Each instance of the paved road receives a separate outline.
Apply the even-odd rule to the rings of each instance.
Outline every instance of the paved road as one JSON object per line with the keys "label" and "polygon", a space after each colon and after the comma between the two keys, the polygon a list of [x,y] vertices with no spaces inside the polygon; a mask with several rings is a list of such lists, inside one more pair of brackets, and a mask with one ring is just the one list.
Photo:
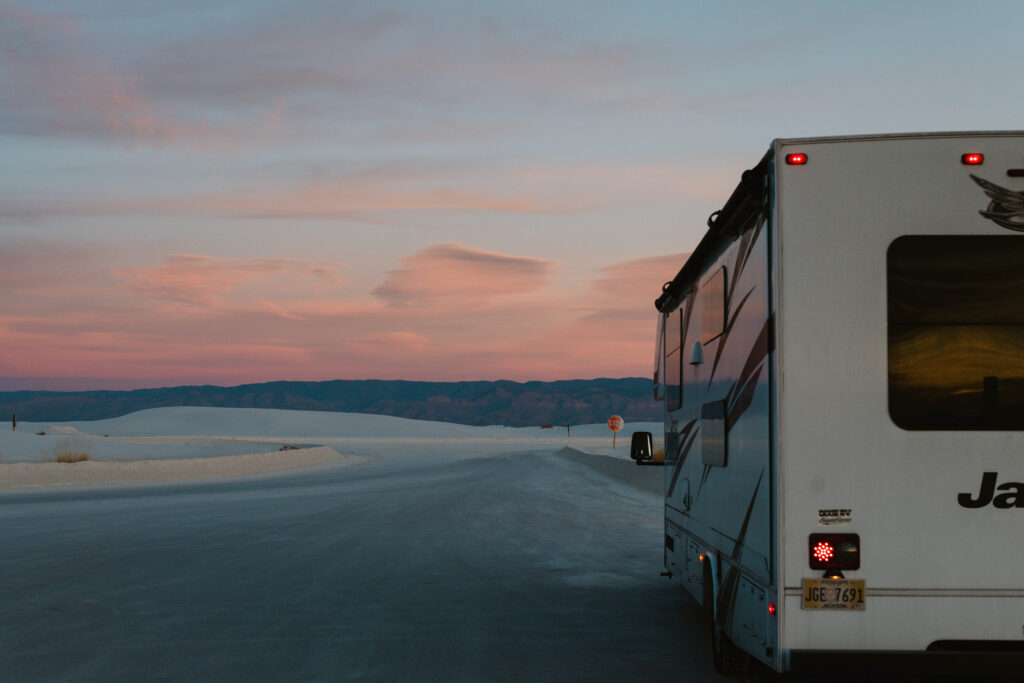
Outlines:
{"label": "paved road", "polygon": [[234,482],[0,494],[0,681],[61,680],[377,680],[400,681],[559,680],[716,681],[698,608],[660,577],[662,528],[659,496],[610,479],[595,470],[552,453],[422,455],[407,450],[367,464]]}

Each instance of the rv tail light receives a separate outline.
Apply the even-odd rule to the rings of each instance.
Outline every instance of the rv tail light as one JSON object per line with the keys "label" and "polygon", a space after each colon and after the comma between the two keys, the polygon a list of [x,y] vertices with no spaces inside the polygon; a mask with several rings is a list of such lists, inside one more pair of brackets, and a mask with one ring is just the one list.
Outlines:
{"label": "rv tail light", "polygon": [[961,156],[961,160],[962,164],[967,165],[979,165],[983,164],[984,160],[984,155],[979,153],[968,153]]}
{"label": "rv tail light", "polygon": [[807,154],[803,153],[791,153],[786,155],[785,160],[788,165],[802,165],[807,164],[808,158]]}
{"label": "rv tail light", "polygon": [[828,569],[851,570],[860,568],[859,535],[855,534],[811,534],[808,539],[810,569]]}

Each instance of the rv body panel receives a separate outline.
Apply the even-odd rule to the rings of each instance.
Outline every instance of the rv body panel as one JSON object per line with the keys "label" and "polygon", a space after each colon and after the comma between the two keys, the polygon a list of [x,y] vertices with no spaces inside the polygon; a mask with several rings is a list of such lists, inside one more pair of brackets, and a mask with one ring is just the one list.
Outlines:
{"label": "rv body panel", "polygon": [[[674,579],[708,608],[725,633],[741,648],[779,671],[791,667],[791,652],[920,652],[956,641],[1024,647],[1024,550],[1020,532],[1024,517],[1024,305],[1024,275],[1024,212],[1024,165],[1024,133],[971,133],[792,140],[777,140],[757,168],[748,171],[707,235],[658,302],[665,324],[662,365],[666,405],[665,562]],[[860,536],[859,567],[843,571],[845,579],[864,582],[864,603],[859,609],[806,609],[803,581],[823,578],[809,566],[809,535],[838,531]],[[985,155],[981,166],[960,163],[967,152]],[[787,153],[806,154],[806,164],[785,164]]]}
{"label": "rv body panel", "polygon": [[[783,646],[792,649],[925,650],[932,642],[951,639],[1004,640],[1021,638],[1024,613],[1020,511],[994,508],[966,509],[957,502],[959,493],[978,491],[984,471],[1000,472],[1016,482],[1023,478],[1024,433],[1019,431],[905,430],[893,422],[889,407],[888,256],[894,241],[909,235],[972,235],[1024,239],[980,215],[990,201],[971,174],[1021,189],[1024,183],[1006,177],[1006,169],[1024,166],[1024,138],[980,137],[921,137],[776,144],[776,159],[798,150],[809,155],[806,166],[782,166],[777,177],[777,218],[779,250],[779,438],[782,443],[780,509],[785,531],[780,551],[785,599],[781,613]],[[844,575],[866,581],[866,603],[863,612],[802,610],[802,580],[813,576],[808,567],[808,535],[828,528],[861,535],[861,567]],[[964,152],[984,153],[985,164],[967,167],[959,161]],[[1002,598],[986,597],[978,591],[998,591]],[[823,516],[821,511],[849,511],[840,516]]]}

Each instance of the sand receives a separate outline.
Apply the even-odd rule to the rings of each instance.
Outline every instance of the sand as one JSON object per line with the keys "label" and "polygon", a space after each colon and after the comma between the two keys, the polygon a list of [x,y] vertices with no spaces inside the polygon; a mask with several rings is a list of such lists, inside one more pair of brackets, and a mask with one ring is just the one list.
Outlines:
{"label": "sand", "polygon": [[119,485],[143,483],[168,482],[256,475],[318,465],[348,465],[366,461],[366,456],[344,455],[329,447],[314,447],[301,449],[203,458],[179,458],[162,460],[106,461],[85,461],[74,463],[61,463],[53,462],[0,464],[0,489],[95,485]]}
{"label": "sand", "polygon": [[[133,484],[251,476],[315,466],[331,467],[355,464],[382,457],[420,458],[429,453],[445,453],[452,457],[476,457],[521,451],[556,451],[569,446],[577,459],[587,454],[603,457],[599,463],[606,468],[628,469],[634,465],[628,458],[631,429],[660,432],[661,424],[634,423],[618,434],[616,448],[606,425],[580,425],[566,428],[511,428],[500,426],[477,427],[372,415],[303,411],[193,407],[172,407],[146,410],[107,420],[60,423],[19,423],[16,431],[0,430],[0,490],[27,488]],[[56,463],[59,451],[85,452],[90,459],[75,463]]]}

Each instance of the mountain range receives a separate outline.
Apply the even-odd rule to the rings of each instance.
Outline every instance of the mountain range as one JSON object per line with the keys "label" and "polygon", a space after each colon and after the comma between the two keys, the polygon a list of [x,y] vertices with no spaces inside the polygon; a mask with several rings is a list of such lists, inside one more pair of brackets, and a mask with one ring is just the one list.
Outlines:
{"label": "mountain range", "polygon": [[662,408],[653,398],[653,385],[649,378],[600,379],[541,382],[503,381],[431,382],[388,380],[340,380],[315,382],[283,381],[225,387],[205,385],[118,391],[20,391],[0,392],[0,415],[17,414],[18,421],[55,422],[106,419],[145,409],[172,406],[195,406],[263,408],[381,414],[416,419],[476,425],[536,426],[603,423],[612,413],[622,416],[626,422],[661,420]]}

